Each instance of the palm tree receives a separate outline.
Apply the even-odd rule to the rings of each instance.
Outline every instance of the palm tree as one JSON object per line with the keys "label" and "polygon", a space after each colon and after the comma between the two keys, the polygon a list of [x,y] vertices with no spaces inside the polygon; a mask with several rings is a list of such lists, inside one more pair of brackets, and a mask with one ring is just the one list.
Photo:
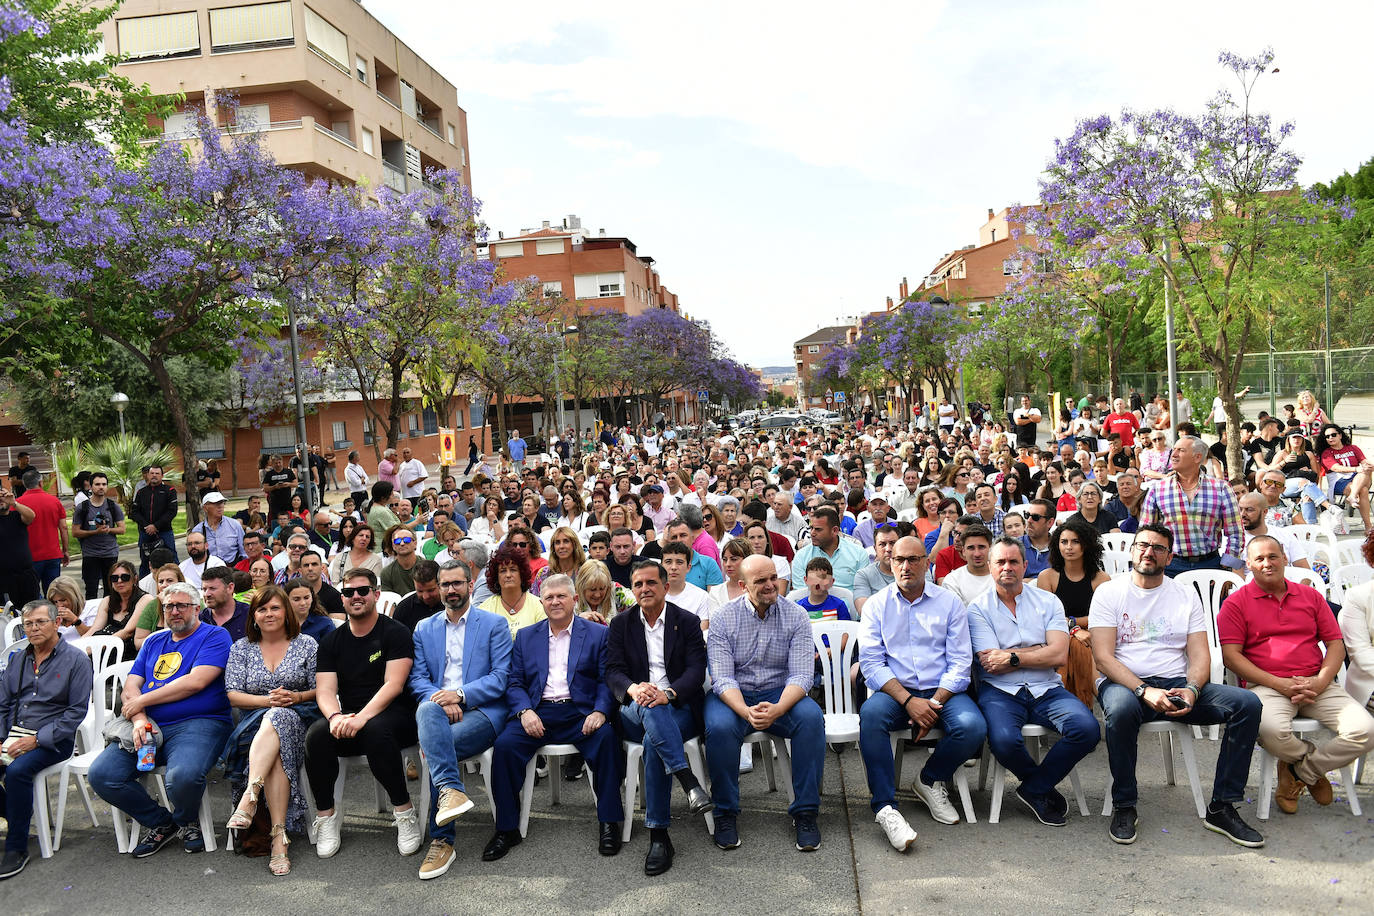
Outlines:
{"label": "palm tree", "polygon": [[164,481],[171,483],[181,480],[182,472],[174,470],[176,455],[171,445],[149,444],[134,434],[116,434],[91,443],[85,448],[83,464],[92,471],[99,471],[107,476],[109,485],[126,513],[130,511],[135,489],[142,479],[142,467],[158,463],[164,467]]}

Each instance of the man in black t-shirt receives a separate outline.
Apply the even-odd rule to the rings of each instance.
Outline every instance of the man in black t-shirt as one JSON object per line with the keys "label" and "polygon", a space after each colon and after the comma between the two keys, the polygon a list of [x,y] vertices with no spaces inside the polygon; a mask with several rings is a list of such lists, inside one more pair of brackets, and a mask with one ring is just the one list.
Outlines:
{"label": "man in black t-shirt", "polygon": [[269,516],[274,517],[281,512],[289,512],[291,507],[291,497],[295,488],[296,474],[283,466],[282,456],[273,454],[270,459],[269,466],[263,478],[263,486],[268,498]]}
{"label": "man in black t-shirt", "polygon": [[437,581],[439,570],[438,564],[432,560],[421,559],[416,562],[413,569],[414,591],[399,602],[392,613],[393,619],[407,627],[412,633],[419,622],[444,609],[444,604]]}
{"label": "man in black t-shirt", "polygon": [[604,561],[614,582],[626,588],[630,588],[630,574],[636,558],[634,550],[634,535],[630,529],[621,527],[610,532],[610,550]]}
{"label": "man in black t-shirt", "polygon": [[374,778],[385,788],[394,808],[400,854],[413,855],[421,845],[422,829],[408,793],[402,750],[418,743],[414,706],[406,687],[414,656],[413,639],[405,626],[377,613],[377,577],[368,569],[354,569],[346,573],[341,591],[348,620],[320,642],[317,658],[317,703],[325,718],[313,723],[305,738],[306,770],[318,809],[317,853],[322,859],[335,855],[340,844],[341,815],[335,810],[334,790],[341,757],[366,756]]}

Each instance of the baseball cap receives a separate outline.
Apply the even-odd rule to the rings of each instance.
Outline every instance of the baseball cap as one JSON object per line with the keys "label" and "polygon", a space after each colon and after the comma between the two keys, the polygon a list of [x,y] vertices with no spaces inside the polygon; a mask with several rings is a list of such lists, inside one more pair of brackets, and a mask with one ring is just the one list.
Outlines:
{"label": "baseball cap", "polygon": [[226,501],[224,494],[218,491],[212,491],[204,496],[201,501],[202,506],[213,503],[222,503]]}

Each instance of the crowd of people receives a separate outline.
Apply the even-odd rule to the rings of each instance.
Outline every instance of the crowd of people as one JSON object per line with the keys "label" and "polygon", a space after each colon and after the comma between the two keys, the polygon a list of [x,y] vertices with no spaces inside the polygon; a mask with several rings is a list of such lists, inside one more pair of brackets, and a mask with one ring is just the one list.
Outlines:
{"label": "crowd of people", "polygon": [[[522,438],[438,482],[410,449],[387,450],[373,475],[350,453],[341,488],[329,464],[298,477],[277,455],[263,458],[262,492],[232,517],[214,479],[196,482],[203,518],[186,533],[184,561],[169,536],[178,496],[153,466],[129,513],[140,532],[140,568],[98,548],[124,526],[123,513],[95,474],[71,521],[83,545],[82,580],[59,574],[68,557],[65,536],[29,546],[43,510],[36,470],[20,468],[21,496],[0,490],[1,587],[22,616],[25,640],[0,677],[7,840],[0,878],[19,874],[27,860],[34,775],[71,755],[91,698],[92,664],[78,640],[93,633],[119,637],[129,669],[107,744],[88,769],[92,790],[141,825],[132,856],[145,859],[176,840],[189,853],[205,848],[198,815],[208,773],[222,765],[232,786],[234,846],[266,857],[272,875],[290,874],[290,842],[309,828],[322,859],[340,850],[347,820],[335,789],[341,758],[362,757],[390,800],[401,856],[424,852],[419,879],[443,876],[456,858],[454,821],[472,809],[463,764],[489,753],[495,829],[480,858],[500,860],[525,839],[520,797],[531,766],[546,779],[590,779],[596,793],[597,851],[615,856],[624,842],[625,741],[643,749],[647,875],[668,872],[675,854],[670,832],[676,791],[687,815],[711,814],[717,848],[741,845],[739,776],[750,769],[757,732],[788,741],[796,849],[817,849],[826,738],[820,653],[854,660],[849,685],[860,704],[858,745],[876,822],[895,850],[910,851],[917,833],[900,809],[892,737],[935,745],[910,789],[937,824],[960,822],[949,783],[985,747],[1020,783],[1014,795],[1040,824],[1064,827],[1068,806],[1057,786],[1102,742],[1111,774],[1109,838],[1124,845],[1137,840],[1136,744],[1141,725],[1158,719],[1223,728],[1205,827],[1247,848],[1265,840],[1239,813],[1256,743],[1278,760],[1277,806],[1292,815],[1303,792],[1323,806],[1334,798],[1326,773],[1374,750],[1374,584],[1347,589],[1339,609],[1284,572],[1307,557],[1284,528],[1309,518],[1335,525],[1343,500],[1358,507],[1367,531],[1371,463],[1307,396],[1291,418],[1263,417],[1243,428],[1243,469],[1161,405],[1089,397],[1059,416],[1046,443],[1028,397],[1006,420],[940,408],[931,423],[899,429],[864,414],[853,423],[768,434],[727,427],[685,436],[662,425],[609,431],[582,446],[566,435],[553,455],[530,453]],[[1181,572],[1230,568],[1245,576],[1212,618]],[[165,772],[166,807],[147,792],[138,762],[148,744]],[[1112,575],[1104,567],[1103,535],[1130,536],[1130,568]],[[852,621],[853,646],[812,638],[821,621]],[[1037,762],[1021,733],[1031,723],[1060,736]],[[1294,715],[1317,718],[1334,736],[1319,744],[1292,732]],[[1214,628],[1236,687],[1213,678],[1210,634]],[[566,743],[578,751],[550,773],[543,748]],[[410,781],[428,778],[429,810],[418,810]],[[1363,559],[1374,566],[1374,537],[1365,537]]]}

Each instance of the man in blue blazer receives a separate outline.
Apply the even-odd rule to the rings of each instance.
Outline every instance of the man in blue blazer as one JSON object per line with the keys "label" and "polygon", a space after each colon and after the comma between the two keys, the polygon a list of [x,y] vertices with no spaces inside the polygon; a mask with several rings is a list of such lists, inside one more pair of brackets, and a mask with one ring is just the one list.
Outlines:
{"label": "man in blue blazer", "polygon": [[452,821],[474,806],[465,793],[459,761],[481,754],[493,744],[508,715],[506,696],[511,660],[512,644],[507,623],[496,615],[471,607],[469,569],[462,560],[450,560],[438,570],[438,587],[446,610],[419,621],[413,634],[415,657],[408,684],[417,704],[416,716],[420,745],[428,763],[433,790],[430,817],[431,845],[419,871],[419,879],[433,879],[445,874],[453,860],[456,831]]}
{"label": "man in blue blazer", "polygon": [[676,778],[688,796],[690,812],[700,814],[715,806],[689,768],[683,746],[684,740],[698,735],[706,665],[706,651],[699,617],[667,601],[667,576],[661,564],[643,560],[632,567],[631,582],[637,606],[612,618],[608,633],[606,682],[618,701],[621,726],[625,739],[642,742],[644,753],[646,812],[645,822],[651,833],[644,873],[653,877],[670,869],[675,852],[668,834],[672,778]]}
{"label": "man in blue blazer", "polygon": [[621,847],[622,802],[620,795],[620,756],[618,742],[608,718],[617,706],[604,680],[607,627],[574,615],[576,596],[571,578],[555,574],[544,581],[540,592],[548,619],[518,630],[515,638],[507,694],[508,705],[514,714],[495,741],[492,783],[496,806],[496,832],[483,851],[483,861],[500,860],[519,842],[520,795],[526,766],[539,747],[548,744],[575,744],[592,771],[600,828],[599,853],[614,856]]}

